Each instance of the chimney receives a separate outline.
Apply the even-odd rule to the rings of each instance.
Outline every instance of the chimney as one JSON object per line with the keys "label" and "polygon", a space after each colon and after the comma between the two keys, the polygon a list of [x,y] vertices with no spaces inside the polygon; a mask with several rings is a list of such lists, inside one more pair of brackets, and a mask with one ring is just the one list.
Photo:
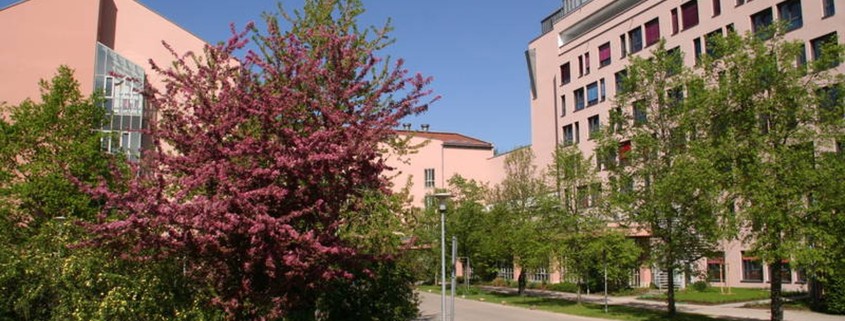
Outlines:
{"label": "chimney", "polygon": [[411,129],[412,124],[410,123],[404,123],[402,126],[404,131],[410,131]]}
{"label": "chimney", "polygon": [[428,132],[430,127],[430,125],[428,124],[421,124],[421,131],[426,132]]}

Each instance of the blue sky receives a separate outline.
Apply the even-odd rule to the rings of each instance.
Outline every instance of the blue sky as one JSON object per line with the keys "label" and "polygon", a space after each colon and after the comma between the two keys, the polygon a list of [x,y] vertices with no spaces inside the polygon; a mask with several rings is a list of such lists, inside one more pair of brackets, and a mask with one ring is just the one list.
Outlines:
{"label": "blue sky", "polygon": [[[443,98],[431,107],[427,114],[406,120],[417,128],[424,123],[430,124],[432,131],[458,132],[493,143],[500,152],[530,143],[530,98],[524,51],[530,41],[539,35],[540,21],[560,6],[560,0],[540,0],[528,1],[506,0],[499,1],[479,0],[363,0],[367,11],[361,18],[361,25],[383,25],[390,16],[395,29],[392,35],[397,42],[384,52],[395,58],[403,58],[411,71],[434,77],[432,89]],[[268,0],[140,0],[144,4],[207,41],[214,43],[228,38],[230,22],[242,27],[248,21],[259,21],[262,12],[275,10],[277,2]],[[282,0],[283,5],[288,8],[298,8],[302,0]],[[0,8],[18,1],[0,0]]]}

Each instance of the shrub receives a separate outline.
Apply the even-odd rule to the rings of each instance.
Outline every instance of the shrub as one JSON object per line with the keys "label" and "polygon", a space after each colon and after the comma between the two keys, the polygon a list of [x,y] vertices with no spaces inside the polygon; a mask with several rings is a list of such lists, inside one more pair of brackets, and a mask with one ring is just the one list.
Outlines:
{"label": "shrub", "polygon": [[835,273],[826,284],[824,299],[824,308],[828,313],[839,314],[845,314],[845,274],[841,273]]}
{"label": "shrub", "polygon": [[505,287],[509,286],[509,285],[508,281],[502,278],[495,278],[494,280],[490,282],[490,285],[500,287]]}
{"label": "shrub", "polygon": [[703,292],[707,290],[709,288],[709,284],[705,281],[695,281],[691,286],[692,289],[699,292]]}
{"label": "shrub", "polygon": [[578,289],[578,285],[574,283],[568,282],[563,282],[559,283],[549,284],[548,287],[549,290],[561,292],[576,293]]}

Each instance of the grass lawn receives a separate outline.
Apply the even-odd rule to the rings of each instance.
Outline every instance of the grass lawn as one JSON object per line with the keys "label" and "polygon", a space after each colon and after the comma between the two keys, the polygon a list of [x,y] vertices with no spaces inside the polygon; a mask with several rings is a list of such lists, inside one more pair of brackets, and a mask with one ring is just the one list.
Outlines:
{"label": "grass lawn", "polygon": [[[473,288],[465,294],[462,288],[457,288],[457,296],[465,295],[466,299],[476,300],[519,307],[580,316],[630,321],[655,321],[664,320],[687,321],[708,321],[725,320],[701,315],[679,313],[675,319],[669,319],[665,312],[640,308],[624,306],[609,306],[608,314],[604,312],[603,305],[589,304],[585,303],[579,304],[575,302],[561,299],[521,296],[511,294],[491,293]],[[435,286],[421,286],[417,289],[422,292],[429,292],[439,294],[440,288]]]}
{"label": "grass lawn", "polygon": [[[730,288],[731,294],[722,294],[720,288],[716,287],[711,287],[701,292],[690,289],[678,291],[675,294],[676,302],[711,305],[739,302],[761,300],[769,298],[770,292],[766,289]],[[666,294],[659,294],[655,295],[648,295],[639,297],[640,299],[655,300],[661,301],[666,300]]]}

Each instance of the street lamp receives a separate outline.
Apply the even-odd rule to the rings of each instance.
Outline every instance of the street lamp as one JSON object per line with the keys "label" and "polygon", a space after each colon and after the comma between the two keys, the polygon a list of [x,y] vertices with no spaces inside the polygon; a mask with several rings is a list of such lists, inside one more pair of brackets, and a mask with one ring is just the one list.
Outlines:
{"label": "street lamp", "polygon": [[438,201],[438,210],[440,214],[441,224],[441,321],[446,321],[446,265],[445,261],[446,257],[445,252],[445,225],[446,201],[453,196],[447,192],[435,193],[434,196]]}

